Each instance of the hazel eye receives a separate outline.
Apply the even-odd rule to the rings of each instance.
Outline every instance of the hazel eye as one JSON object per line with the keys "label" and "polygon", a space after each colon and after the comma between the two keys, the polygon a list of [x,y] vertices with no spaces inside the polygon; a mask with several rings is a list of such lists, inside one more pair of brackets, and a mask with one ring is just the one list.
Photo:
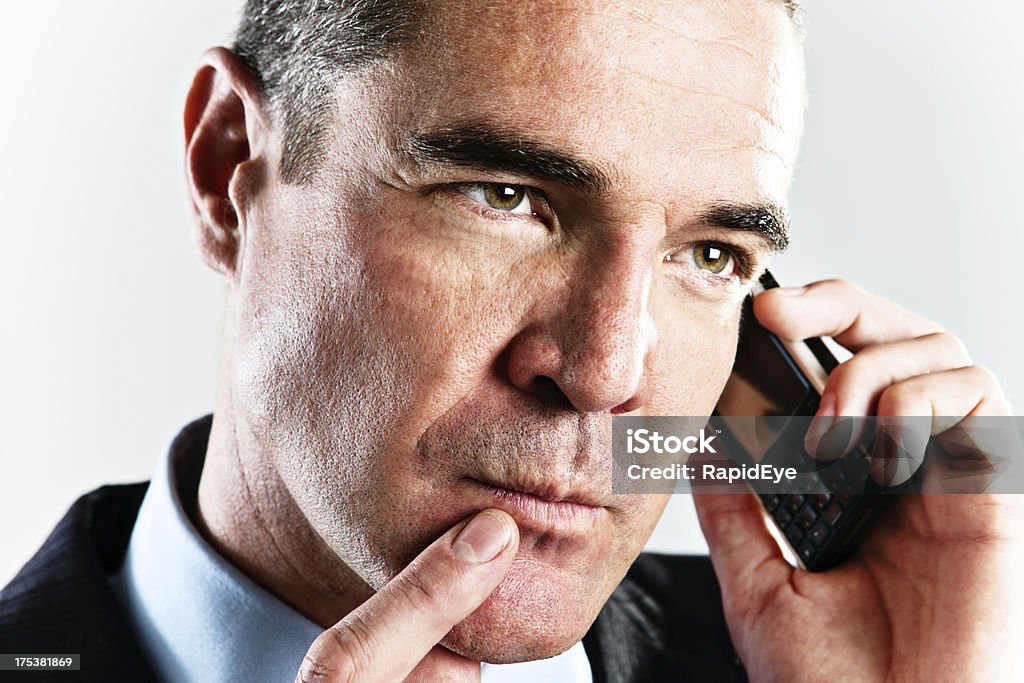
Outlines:
{"label": "hazel eye", "polygon": [[532,215],[534,211],[529,192],[525,186],[500,183],[481,183],[463,186],[460,191],[468,197],[488,208],[504,213]]}
{"label": "hazel eye", "polygon": [[721,280],[731,280],[740,276],[744,270],[742,257],[738,257],[733,250],[718,243],[706,242],[700,242],[681,249],[665,257],[667,262],[676,262],[699,269]]}
{"label": "hazel eye", "polygon": [[716,245],[704,243],[695,245],[692,252],[695,265],[716,275],[720,275],[728,270],[725,276],[731,276],[736,269],[736,260],[728,250]]}

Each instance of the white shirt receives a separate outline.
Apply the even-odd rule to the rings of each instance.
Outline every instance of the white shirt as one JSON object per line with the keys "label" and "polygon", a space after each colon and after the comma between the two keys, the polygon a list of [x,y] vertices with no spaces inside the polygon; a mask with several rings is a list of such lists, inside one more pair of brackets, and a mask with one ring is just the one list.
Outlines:
{"label": "white shirt", "polygon": [[[142,504],[120,573],[110,581],[154,670],[164,682],[282,681],[292,683],[310,643],[324,630],[248,578],[218,554],[200,536],[183,510],[173,466],[182,458],[195,457],[195,448],[205,448],[205,443],[195,443],[205,431],[197,421],[183,430],[158,468]],[[482,664],[482,683],[510,683],[554,681],[561,683],[593,683],[590,665],[581,642],[552,659],[504,665]]]}

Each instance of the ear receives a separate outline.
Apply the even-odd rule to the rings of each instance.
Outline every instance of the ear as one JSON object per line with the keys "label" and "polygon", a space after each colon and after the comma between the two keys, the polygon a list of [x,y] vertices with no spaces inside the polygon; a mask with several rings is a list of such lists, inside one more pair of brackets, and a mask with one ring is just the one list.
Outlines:
{"label": "ear", "polygon": [[253,181],[261,166],[252,162],[259,156],[261,144],[269,130],[269,121],[255,77],[233,53],[223,48],[215,48],[204,54],[188,94],[184,111],[186,178],[188,202],[196,240],[206,265],[232,277],[237,269],[245,228],[245,205],[261,184]]}

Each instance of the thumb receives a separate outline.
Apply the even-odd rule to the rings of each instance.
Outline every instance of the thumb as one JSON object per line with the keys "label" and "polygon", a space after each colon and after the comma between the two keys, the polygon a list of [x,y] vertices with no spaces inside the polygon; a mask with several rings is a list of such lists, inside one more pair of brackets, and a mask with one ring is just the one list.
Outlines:
{"label": "thumb", "polygon": [[726,614],[737,617],[759,614],[780,585],[788,581],[793,570],[784,558],[778,544],[768,531],[760,503],[754,494],[747,493],[725,494],[694,493],[693,497],[700,524],[708,544],[715,573],[721,587]]}
{"label": "thumb", "polygon": [[434,542],[371,598],[318,637],[304,659],[297,681],[397,681],[407,677],[449,631],[473,612],[494,590],[511,567],[518,545],[519,536],[516,524],[508,514],[499,510],[484,510],[465,523],[459,524]]}

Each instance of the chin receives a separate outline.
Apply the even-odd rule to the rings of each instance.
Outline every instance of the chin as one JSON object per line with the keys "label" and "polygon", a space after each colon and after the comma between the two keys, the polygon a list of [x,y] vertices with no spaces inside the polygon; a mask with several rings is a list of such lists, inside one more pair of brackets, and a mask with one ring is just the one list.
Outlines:
{"label": "chin", "polygon": [[496,664],[503,664],[549,658],[564,652],[581,640],[590,627],[608,596],[602,592],[603,576],[592,579],[578,575],[567,575],[551,567],[531,561],[517,559],[509,573],[495,591],[476,611],[450,631],[442,642],[445,647],[472,660]]}

